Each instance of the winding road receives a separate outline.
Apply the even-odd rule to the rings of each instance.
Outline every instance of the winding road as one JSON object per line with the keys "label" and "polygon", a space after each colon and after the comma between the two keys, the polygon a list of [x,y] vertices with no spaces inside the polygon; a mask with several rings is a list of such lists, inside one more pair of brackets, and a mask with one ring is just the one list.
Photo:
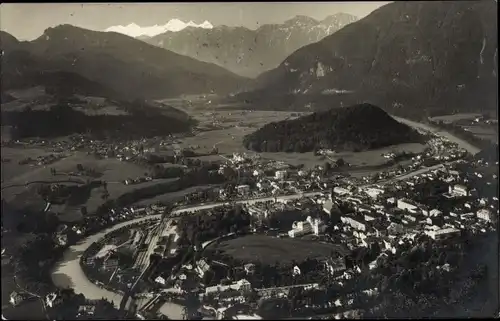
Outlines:
{"label": "winding road", "polygon": [[[128,225],[152,219],[161,219],[162,214],[159,214],[135,219],[121,223],[86,238],[75,245],[69,247],[65,252],[61,261],[55,266],[52,274],[52,278],[55,285],[61,288],[72,287],[76,293],[82,293],[87,299],[98,299],[105,298],[113,302],[119,309],[119,304],[122,299],[122,295],[102,288],[89,281],[80,266],[80,258],[84,251],[94,242],[99,240],[109,233],[113,231]],[[179,208],[173,211],[171,216],[179,215],[197,211],[235,203],[242,204],[251,204],[255,203],[275,200],[275,197],[267,197],[254,199],[196,205],[183,208]],[[460,145],[472,154],[478,153],[479,149],[458,138],[427,125],[418,123],[404,119],[393,117],[397,120],[403,123],[437,133]],[[159,311],[170,317],[176,318],[171,314],[181,313],[182,309],[178,306],[172,307],[173,303],[165,303]],[[323,192],[308,192],[308,193],[279,196],[276,197],[277,200],[290,200],[319,195]],[[420,169],[411,173],[405,174],[390,180],[404,179],[437,168],[443,165],[438,165]],[[180,314],[177,318],[181,318]]]}

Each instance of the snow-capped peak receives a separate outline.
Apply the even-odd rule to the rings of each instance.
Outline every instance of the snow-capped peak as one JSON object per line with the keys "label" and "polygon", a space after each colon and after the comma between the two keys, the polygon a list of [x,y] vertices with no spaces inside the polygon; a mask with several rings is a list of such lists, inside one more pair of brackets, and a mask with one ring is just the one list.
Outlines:
{"label": "snow-capped peak", "polygon": [[126,26],[119,25],[117,26],[112,26],[104,30],[107,32],[116,32],[124,34],[132,37],[147,36],[152,37],[165,32],[170,31],[175,32],[183,30],[187,27],[191,27],[207,29],[211,29],[214,27],[210,22],[206,21],[200,24],[190,21],[186,23],[181,20],[177,19],[172,19],[164,25],[156,25],[152,26],[142,27],[134,23],[132,23]]}

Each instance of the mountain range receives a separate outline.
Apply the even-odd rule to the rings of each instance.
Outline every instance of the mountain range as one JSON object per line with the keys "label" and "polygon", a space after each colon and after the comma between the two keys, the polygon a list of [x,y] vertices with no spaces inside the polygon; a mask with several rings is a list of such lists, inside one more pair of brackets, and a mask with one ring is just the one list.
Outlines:
{"label": "mountain range", "polygon": [[[27,42],[19,41],[8,33],[0,32],[2,97],[9,98],[5,90],[30,86],[49,81],[52,73],[58,73],[69,81],[62,86],[64,91],[79,90],[89,95],[94,91],[102,95],[129,101],[173,97],[185,94],[215,93],[227,97],[226,102],[237,102],[249,108],[282,109],[316,109],[340,107],[369,102],[397,115],[414,118],[465,111],[497,110],[497,3],[492,0],[478,1],[447,1],[395,2],[381,7],[359,21],[348,15],[338,14],[319,22],[301,15],[279,25],[264,25],[254,31],[245,28],[220,26],[209,29],[187,27],[179,32],[168,32],[145,40],[153,42],[164,37],[172,37],[192,55],[201,56],[200,52],[193,54],[190,48],[199,46],[207,59],[215,52],[220,52],[234,68],[241,68],[240,73],[257,73],[255,65],[266,68],[262,60],[279,65],[253,79],[245,78],[212,63],[203,62],[116,32],[98,32],[67,25],[47,29],[40,38]],[[322,37],[319,41],[301,47],[287,57],[285,52],[294,48],[303,39],[312,42]],[[301,38],[301,30],[308,30],[306,38]],[[219,64],[222,58],[215,56]]]}
{"label": "mountain range", "polygon": [[253,84],[252,90],[239,94],[236,100],[243,101],[260,108],[329,108],[369,102],[405,116],[426,117],[431,113],[482,110],[493,110],[497,108],[498,69],[497,60],[497,2],[492,0],[479,1],[436,1],[394,2],[381,7],[362,19],[349,25],[317,42],[300,48],[288,57],[276,68],[260,75]]}
{"label": "mountain range", "polygon": [[143,36],[138,38],[146,42],[198,60],[219,65],[237,74],[248,77],[255,77],[264,71],[277,67],[286,57],[301,47],[318,41],[358,19],[354,16],[343,13],[339,13],[327,17],[322,22],[306,16],[297,16],[280,24],[265,24],[254,30],[243,27],[218,26],[211,28],[186,27],[179,31],[168,31],[152,37]]}
{"label": "mountain range", "polygon": [[23,82],[30,82],[44,72],[54,71],[75,73],[89,80],[100,84],[122,95],[122,99],[151,98],[163,98],[187,94],[208,93],[212,92],[226,94],[239,89],[247,80],[218,66],[198,61],[152,45],[122,34],[111,32],[98,32],[67,25],[62,25],[47,29],[40,38],[27,42],[21,42],[8,33],[0,32],[0,46],[3,51],[1,76],[3,90],[22,85]]}
{"label": "mountain range", "polygon": [[177,19],[171,19],[164,25],[157,25],[152,26],[142,27],[134,23],[129,24],[125,26],[119,25],[110,27],[104,30],[107,32],[116,32],[124,34],[133,37],[143,37],[143,39],[146,39],[168,31],[177,32],[189,27],[196,28],[211,29],[214,27],[210,22],[206,21],[200,24],[190,21],[186,23],[181,20]]}

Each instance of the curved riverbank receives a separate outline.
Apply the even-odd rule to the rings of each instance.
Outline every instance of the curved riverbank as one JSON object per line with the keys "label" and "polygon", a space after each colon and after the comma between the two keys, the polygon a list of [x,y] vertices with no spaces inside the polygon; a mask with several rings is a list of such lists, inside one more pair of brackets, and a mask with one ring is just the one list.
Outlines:
{"label": "curved riverbank", "polygon": [[93,243],[98,241],[110,232],[131,224],[138,223],[148,220],[161,218],[161,214],[133,219],[125,222],[119,223],[98,233],[92,235],[80,241],[76,244],[70,247],[65,251],[61,260],[54,268],[52,274],[52,279],[55,285],[60,288],[65,288],[72,287],[76,294],[82,293],[86,298],[95,300],[103,298],[113,301],[118,309],[122,295],[102,288],[91,282],[84,273],[80,265],[80,259],[85,250]]}
{"label": "curved riverbank", "polygon": [[405,124],[414,128],[419,128],[428,131],[432,132],[447,139],[451,142],[455,143],[463,148],[473,155],[477,154],[480,150],[480,149],[472,145],[466,141],[455,136],[450,133],[443,130],[430,125],[417,122],[407,119],[398,117],[391,115],[397,121]]}

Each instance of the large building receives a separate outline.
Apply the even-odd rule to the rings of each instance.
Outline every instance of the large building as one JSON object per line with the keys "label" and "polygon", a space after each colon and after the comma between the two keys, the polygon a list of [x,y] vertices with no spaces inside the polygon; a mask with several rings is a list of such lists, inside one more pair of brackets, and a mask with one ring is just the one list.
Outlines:
{"label": "large building", "polygon": [[463,185],[457,184],[458,185],[454,185],[452,189],[450,185],[449,192],[449,193],[454,195],[461,196],[468,196],[468,191],[467,187]]}
{"label": "large building", "polygon": [[240,185],[236,187],[238,194],[242,195],[246,195],[249,194],[250,190],[250,186],[248,185]]}
{"label": "large building", "polygon": [[275,172],[275,178],[279,180],[283,180],[286,179],[287,175],[287,171],[283,170],[280,170]]}
{"label": "large building", "polygon": [[364,231],[366,231],[367,228],[366,223],[363,218],[355,218],[347,216],[342,216],[341,218],[341,222],[349,225],[353,228],[357,230]]}
{"label": "large building", "polygon": [[207,295],[213,293],[222,292],[228,290],[234,290],[242,292],[250,291],[252,287],[251,286],[250,281],[249,283],[246,279],[242,279],[229,285],[219,285],[208,287],[205,290],[205,295]]}
{"label": "large building", "polygon": [[402,210],[407,210],[411,213],[416,213],[419,209],[417,206],[413,204],[409,201],[405,199],[398,199],[397,202],[397,208],[401,209]]}
{"label": "large building", "polygon": [[477,216],[478,218],[488,222],[492,222],[493,220],[493,216],[490,210],[486,209],[481,209],[477,211]]}
{"label": "large building", "polygon": [[292,230],[289,231],[288,234],[291,238],[302,236],[313,232],[313,229],[309,221],[300,221],[298,222],[294,222],[292,226]]}
{"label": "large building", "polygon": [[375,199],[380,195],[384,193],[384,190],[379,188],[368,188],[364,191],[372,198]]}
{"label": "large building", "polygon": [[336,195],[342,196],[346,195],[350,195],[351,193],[350,191],[344,188],[338,186],[333,188],[333,194]]}
{"label": "large building", "polygon": [[455,236],[459,234],[460,234],[460,230],[459,230],[455,228],[443,228],[445,229],[430,230],[425,232],[428,236],[435,240],[439,239],[443,239]]}
{"label": "large building", "polygon": [[346,270],[345,260],[344,258],[340,258],[334,259],[330,258],[325,261],[325,267],[330,274],[332,275],[338,272],[341,272]]}

